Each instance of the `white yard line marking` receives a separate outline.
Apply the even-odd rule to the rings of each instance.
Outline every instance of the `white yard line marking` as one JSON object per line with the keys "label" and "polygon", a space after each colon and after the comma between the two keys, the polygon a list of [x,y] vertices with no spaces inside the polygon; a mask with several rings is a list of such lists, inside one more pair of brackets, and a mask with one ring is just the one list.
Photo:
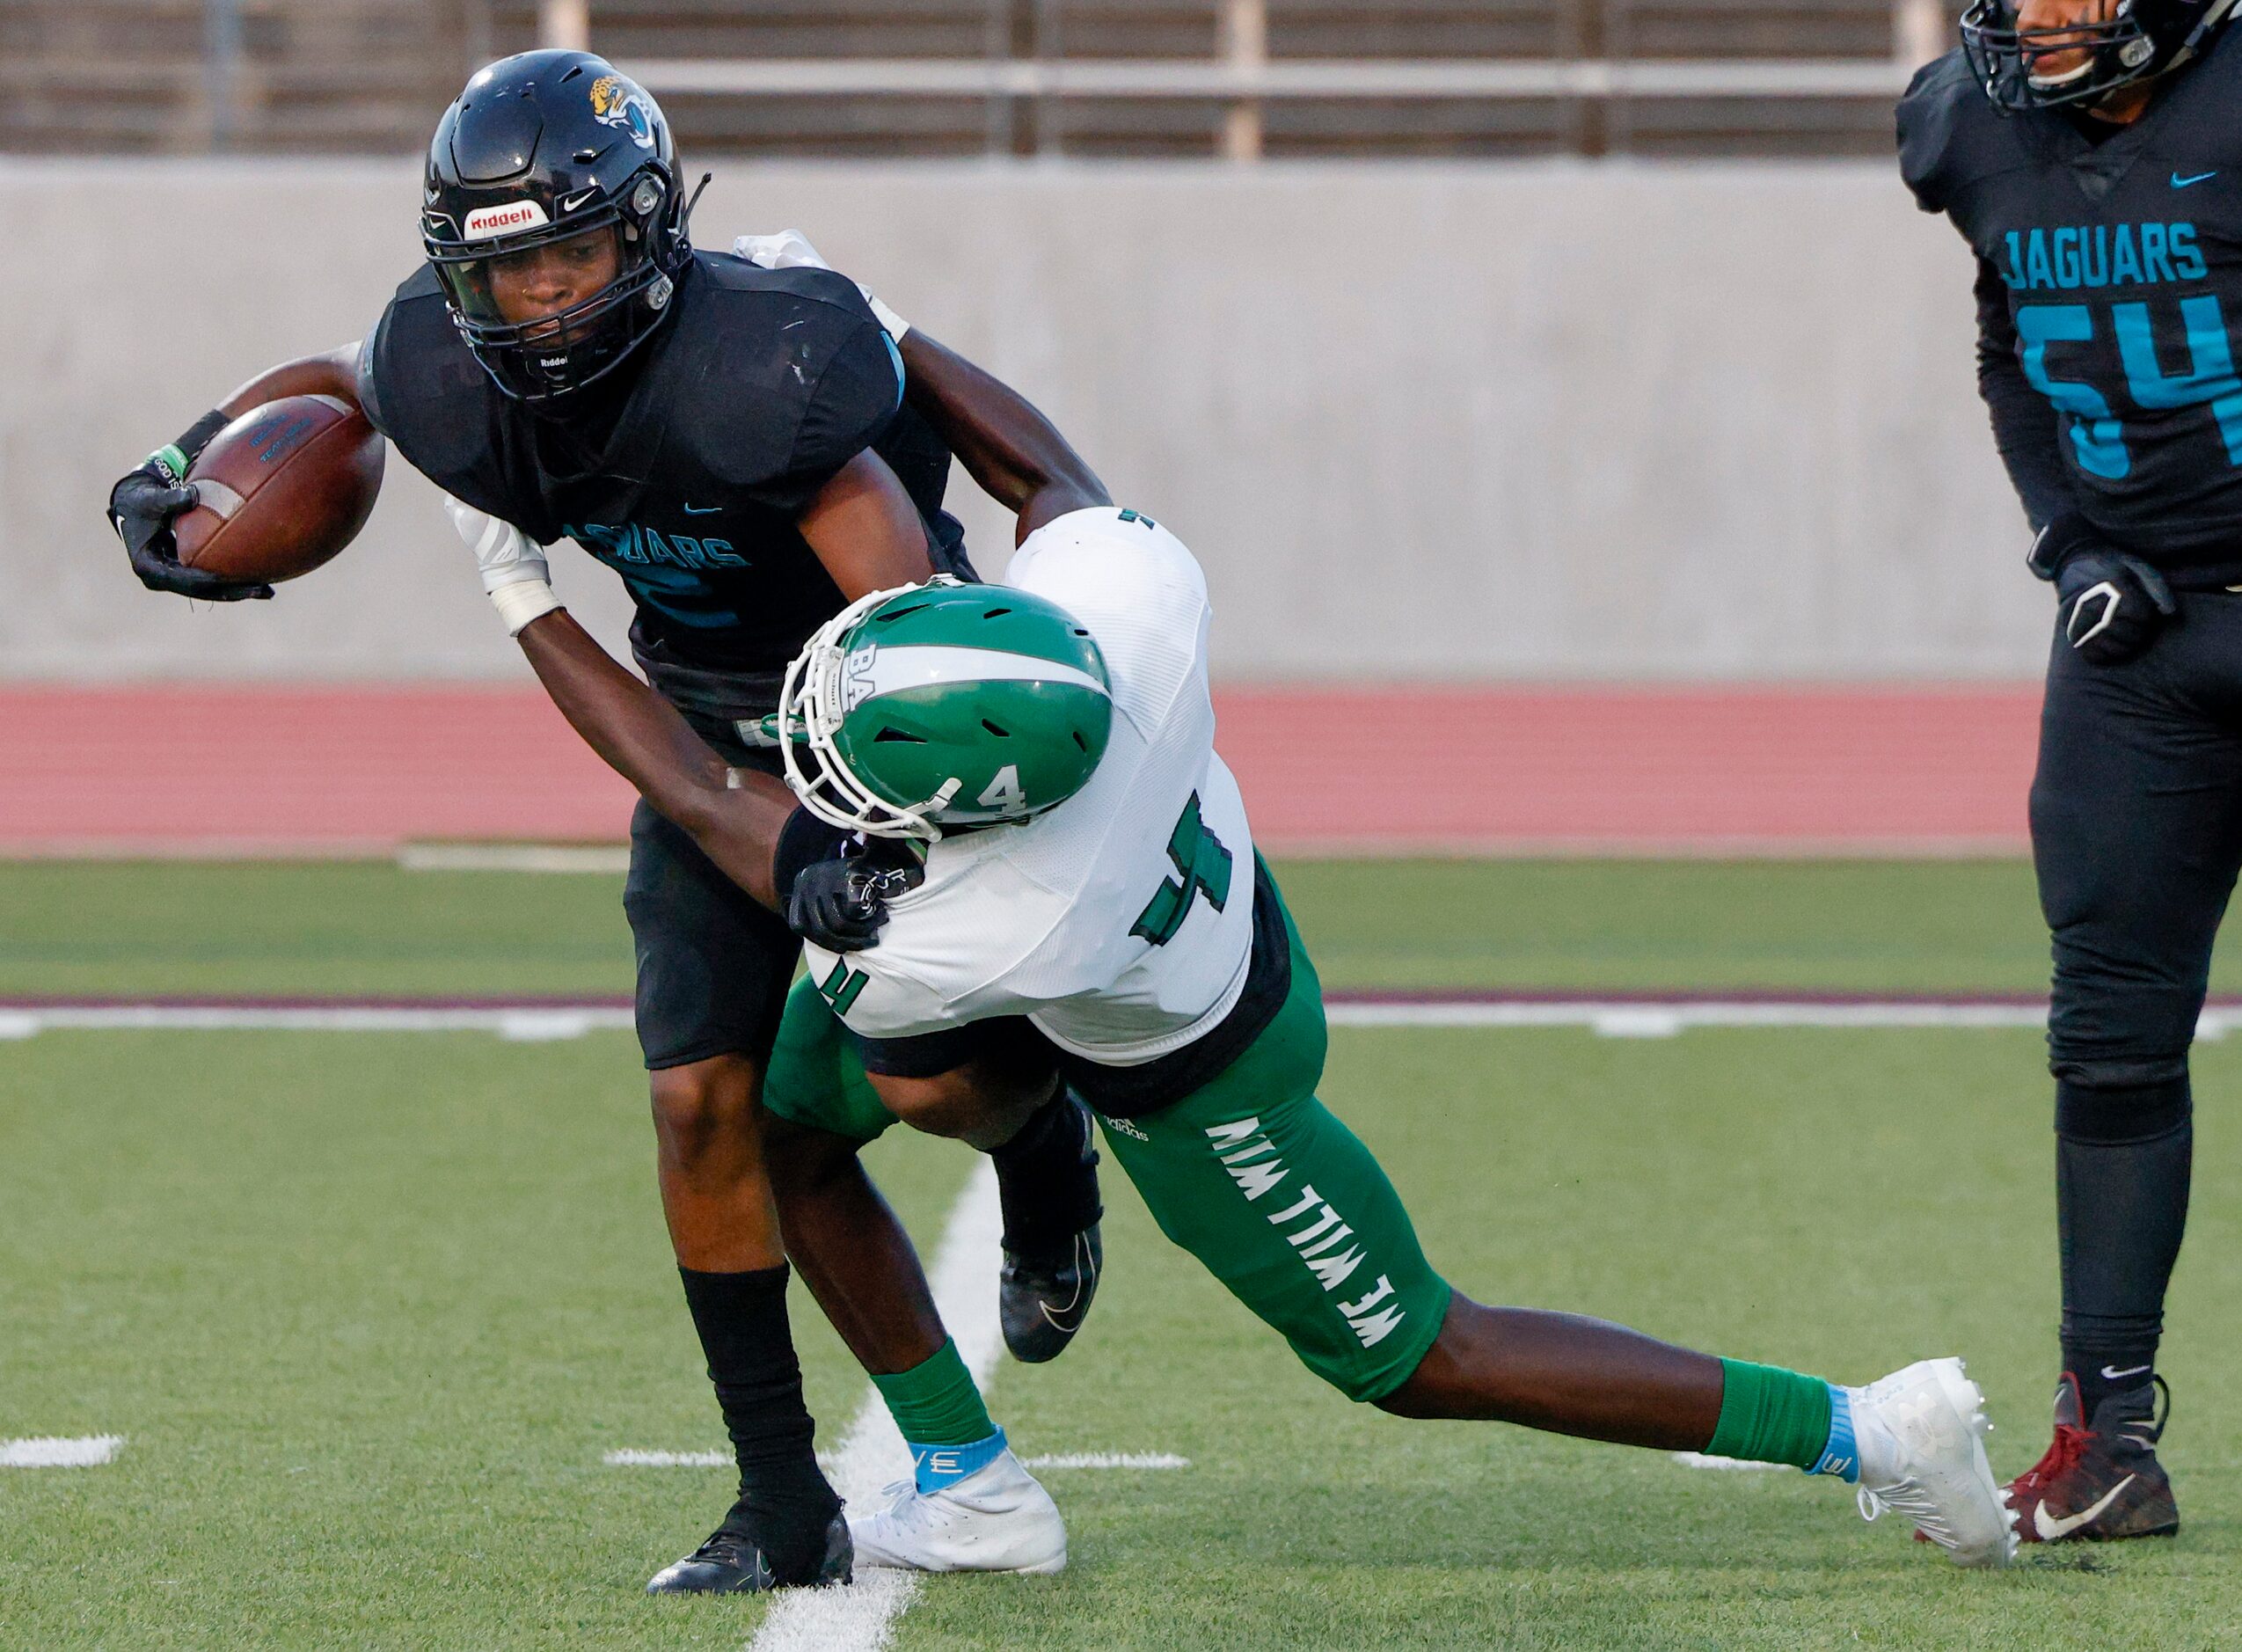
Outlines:
{"label": "white yard line marking", "polygon": [[[1350,1000],[1327,1005],[1327,1019],[1333,1026],[1359,1027],[1517,1028],[1586,1027],[1603,1036],[1665,1037],[1694,1028],[2041,1028],[2046,1023],[2043,1005],[1968,1000],[1756,1000],[1633,1003],[1586,998],[1579,1000],[1470,1001]],[[2206,1031],[2222,1014],[2232,1020],[2232,1012],[2206,1011],[2202,1018]]]}
{"label": "white yard line marking", "polygon": [[663,1467],[731,1467],[735,1465],[733,1453],[716,1451],[672,1451],[624,1449],[607,1451],[602,1458],[604,1464],[610,1466]]}
{"label": "white yard line marking", "polygon": [[1022,1460],[1026,1467],[1035,1470],[1084,1469],[1173,1470],[1191,1467],[1190,1458],[1170,1453],[1125,1453],[1093,1452],[1044,1455]]}
{"label": "white yard line marking", "polygon": [[[1352,998],[1330,1004],[1325,1013],[1332,1027],[1355,1028],[1508,1029],[1583,1027],[1605,1037],[1663,1038],[1704,1028],[1851,1030],[1885,1029],[2039,1030],[2046,1024],[2041,1004],[1973,999],[1750,999],[1665,1002],[1585,998],[1546,1000]],[[262,1004],[250,1001],[236,1004],[98,1003],[49,1006],[19,1002],[0,1006],[0,1042],[26,1039],[49,1030],[244,1031],[423,1034],[484,1033],[514,1042],[572,1040],[596,1033],[632,1030],[632,1009],[615,1002],[528,1004]],[[2242,1027],[2242,1009],[2221,1005],[2201,1012],[2195,1036],[2209,1042]]]}
{"label": "white yard line marking", "polygon": [[[1920,1029],[2037,1029],[2044,1027],[2045,1009],[2037,1004],[1975,1000],[1714,1000],[1663,1003],[1585,998],[1571,1000],[1344,1000],[1326,1006],[1329,1024],[1340,1027],[1523,1028],[1584,1027],[1610,1037],[1668,1037],[1697,1028]],[[428,1034],[476,1032],[518,1042],[563,1040],[632,1028],[632,1012],[621,1004],[592,1002],[506,1005],[259,1004],[192,1005],[150,1003],[0,1006],[0,1040],[24,1039],[48,1030],[255,1031]],[[2202,1012],[2196,1036],[2214,1040],[2242,1023],[2242,1012],[2224,1006]]]}
{"label": "white yard line marking", "polygon": [[[1002,1219],[993,1166],[982,1158],[953,1210],[930,1277],[936,1304],[968,1371],[985,1387],[1001,1349],[997,1285],[1000,1265]],[[877,1652],[889,1643],[895,1619],[907,1609],[920,1583],[915,1574],[860,1567],[851,1587],[789,1591],[776,1597],[749,1652]],[[909,1474],[909,1454],[876,1388],[870,1387],[828,1468],[840,1495],[860,1510],[878,1499],[884,1485]]]}
{"label": "white yard line marking", "polygon": [[0,1467],[37,1468],[48,1467],[91,1467],[112,1462],[125,1442],[123,1436],[105,1435],[83,1437],[43,1437],[0,1439]]}
{"label": "white yard line marking", "polygon": [[1783,1468],[1785,1465],[1712,1456],[1694,1451],[1670,1453],[1673,1462],[1690,1469],[1720,1471],[1767,1471]]}
{"label": "white yard line marking", "polygon": [[0,1009],[0,1037],[26,1037],[47,1030],[254,1031],[429,1034],[466,1032],[493,1034],[504,1039],[524,1042],[579,1037],[595,1031],[630,1031],[634,1022],[630,1009],[607,1005],[431,1007],[367,1004],[325,1006],[302,1005],[120,1004]]}

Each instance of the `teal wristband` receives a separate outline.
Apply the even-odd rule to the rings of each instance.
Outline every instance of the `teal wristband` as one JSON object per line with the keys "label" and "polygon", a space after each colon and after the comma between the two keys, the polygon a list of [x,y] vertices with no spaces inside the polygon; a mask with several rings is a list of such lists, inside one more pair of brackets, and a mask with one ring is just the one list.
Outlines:
{"label": "teal wristband", "polygon": [[168,444],[150,455],[146,462],[158,469],[171,485],[177,486],[184,479],[190,467],[190,462],[182,450],[176,444]]}

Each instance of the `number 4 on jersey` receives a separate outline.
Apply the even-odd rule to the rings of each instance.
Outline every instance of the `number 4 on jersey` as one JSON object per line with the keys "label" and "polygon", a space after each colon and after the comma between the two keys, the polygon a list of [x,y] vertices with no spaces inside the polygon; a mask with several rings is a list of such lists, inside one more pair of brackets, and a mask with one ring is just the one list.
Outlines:
{"label": "number 4 on jersey", "polygon": [[1217,913],[1224,909],[1230,891],[1233,869],[1231,852],[1203,825],[1200,797],[1194,792],[1172,835],[1166,850],[1179,878],[1164,882],[1132,927],[1131,934],[1145,938],[1154,946],[1165,946],[1183,925],[1195,895],[1203,895]]}
{"label": "number 4 on jersey", "polygon": [[862,972],[853,969],[843,960],[837,961],[818,989],[836,1014],[844,1018],[866,985],[869,977]]}

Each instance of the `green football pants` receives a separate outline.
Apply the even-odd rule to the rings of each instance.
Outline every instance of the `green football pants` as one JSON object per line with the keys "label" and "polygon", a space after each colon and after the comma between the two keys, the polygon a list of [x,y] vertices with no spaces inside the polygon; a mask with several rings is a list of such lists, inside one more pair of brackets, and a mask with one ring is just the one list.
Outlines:
{"label": "green football pants", "polygon": [[[1237,1298],[1282,1334],[1309,1369],[1355,1400],[1378,1400],[1407,1379],[1439,1334],[1450,1290],[1426,1261],[1400,1198],[1368,1149],[1316,1096],[1328,1041],[1318,976],[1287,915],[1293,975],[1287,1001],[1259,1038],[1216,1079],[1169,1107],[1136,1119],[1099,1119],[1108,1147],[1170,1239],[1198,1258]],[[898,1121],[880,1101],[839,1020],[807,977],[792,990],[765,1081],[763,1104],[777,1115],[863,1143]]]}

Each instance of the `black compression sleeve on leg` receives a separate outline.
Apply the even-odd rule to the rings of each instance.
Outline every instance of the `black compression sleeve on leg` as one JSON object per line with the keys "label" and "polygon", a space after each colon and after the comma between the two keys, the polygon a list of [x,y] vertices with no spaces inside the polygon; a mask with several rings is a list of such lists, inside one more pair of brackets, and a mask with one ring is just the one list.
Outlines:
{"label": "black compression sleeve on leg", "polygon": [[2066,1080],[2058,1084],[2056,1115],[2058,1223],[2063,1287],[2062,1341],[2066,1368],[2077,1377],[2086,1417],[2106,1393],[2143,1385],[2160,1341],[2165,1292],[2180,1246],[2187,1212],[2192,1170],[2192,1100],[2185,1078],[2148,1085],[2093,1088]]}
{"label": "black compression sleeve on leg", "polygon": [[1094,1171],[1099,1156],[1090,1149],[1088,1113],[1064,1086],[1034,1114],[1014,1137],[990,1154],[997,1174],[1005,1248],[1017,1253],[1041,1254],[1063,1247],[1078,1233],[1100,1219],[1102,1212]]}
{"label": "black compression sleeve on leg", "polygon": [[783,1578],[814,1573],[823,1554],[825,1526],[841,1505],[814,1458],[814,1422],[805,1407],[799,1364],[791,1340],[785,1298],[790,1269],[784,1266],[739,1273],[705,1273],[680,1267],[679,1272],[741,1472],[741,1495],[734,1515]]}

